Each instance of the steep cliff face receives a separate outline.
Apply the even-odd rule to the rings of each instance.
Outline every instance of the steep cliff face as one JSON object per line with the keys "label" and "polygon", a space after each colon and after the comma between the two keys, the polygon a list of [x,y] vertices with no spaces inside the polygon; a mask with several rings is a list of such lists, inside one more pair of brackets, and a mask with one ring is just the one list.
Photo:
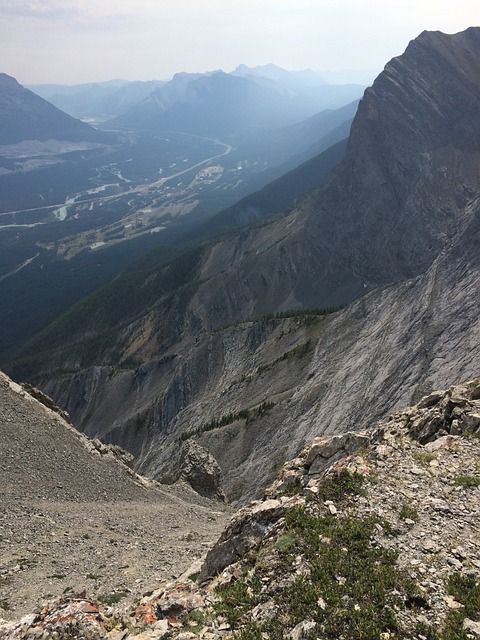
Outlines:
{"label": "steep cliff face", "polygon": [[467,228],[456,238],[451,248],[438,258],[424,275],[372,292],[343,310],[327,316],[315,315],[243,323],[184,344],[174,360],[145,363],[134,372],[113,373],[111,369],[95,368],[49,382],[46,388],[91,435],[95,434],[126,447],[136,455],[139,468],[148,475],[165,480],[181,453],[182,439],[196,439],[213,454],[222,469],[226,494],[233,501],[255,496],[273,479],[283,459],[296,456],[306,441],[316,436],[366,428],[377,419],[432,390],[452,382],[477,376],[480,369],[480,291],[480,257],[477,250],[480,233],[480,203],[477,199],[463,211]]}
{"label": "steep cliff face", "polygon": [[411,43],[404,54],[390,62],[361,100],[351,131],[345,159],[326,185],[313,194],[283,220],[239,236],[213,248],[203,268],[204,285],[199,288],[196,300],[202,317],[212,318],[211,309],[215,306],[233,318],[280,308],[328,306],[348,302],[374,287],[398,281],[424,272],[462,224],[462,211],[480,186],[480,125],[477,115],[480,108],[480,28],[473,28],[454,36],[425,32]]}
{"label": "steep cliff face", "polygon": [[[323,186],[283,217],[256,229],[247,229],[204,248],[185,281],[176,281],[176,292],[159,287],[158,301],[144,310],[140,304],[132,318],[100,329],[85,316],[72,348],[57,340],[54,354],[38,354],[36,375],[82,429],[128,448],[137,456],[139,469],[157,478],[167,478],[180,457],[181,441],[194,437],[213,454],[224,472],[227,497],[242,500],[256,494],[269,482],[283,459],[295,456],[309,437],[360,428],[432,386],[477,376],[480,360],[478,307],[480,211],[480,28],[474,28],[453,36],[426,32],[410,44],[404,55],[390,62],[361,102],[349,140],[346,158]],[[237,321],[284,309],[327,306],[350,301],[367,294],[334,315],[315,314],[250,322]],[[96,358],[82,358],[82,351],[91,351],[100,337],[109,343]],[[154,285],[157,276],[148,275],[134,287],[137,294]],[[94,315],[109,317],[106,304]],[[57,368],[67,372],[60,376],[52,375]]]}

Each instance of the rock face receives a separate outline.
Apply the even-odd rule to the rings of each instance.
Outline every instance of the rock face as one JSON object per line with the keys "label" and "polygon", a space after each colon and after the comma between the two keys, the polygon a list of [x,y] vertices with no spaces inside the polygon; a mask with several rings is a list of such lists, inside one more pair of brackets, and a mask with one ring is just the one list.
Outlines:
{"label": "rock face", "polygon": [[[136,289],[143,294],[150,286],[159,296],[131,320],[101,324],[99,318],[110,316],[103,307],[81,322],[72,315],[63,327],[70,344],[61,341],[62,331],[53,330],[48,350],[40,340],[30,371],[32,378],[72,415],[73,422],[90,435],[119,445],[135,454],[138,470],[161,480],[179,463],[180,439],[194,436],[216,459],[223,473],[225,493],[230,500],[245,500],[257,495],[271,482],[284,459],[296,457],[312,437],[356,431],[435,388],[477,375],[480,359],[479,289],[480,181],[480,27],[451,36],[426,32],[413,41],[402,56],[391,61],[362,99],[353,124],[345,158],[324,185],[283,216],[260,228],[243,230],[197,251],[193,268],[184,263],[185,279],[175,278],[175,288],[167,288],[169,272],[147,274]],[[347,308],[330,315],[315,314],[246,322],[239,321],[286,309],[334,305],[358,299]],[[54,373],[59,370],[72,372],[58,378]],[[183,263],[177,263],[174,275],[181,273]]]}
{"label": "rock face", "polygon": [[[314,631],[317,637],[354,639],[365,634],[385,639],[393,634],[401,640],[421,636],[439,640],[447,636],[476,639],[480,623],[480,574],[478,524],[480,513],[480,448],[478,416],[480,412],[480,379],[425,396],[418,404],[395,413],[368,432],[317,438],[302,451],[300,456],[286,464],[264,498],[237,512],[207,555],[196,581],[193,567],[177,581],[161,585],[131,607],[106,607],[93,595],[69,593],[51,600],[18,622],[0,622],[0,638],[41,638],[48,640],[70,634],[87,638],[193,640],[197,637],[219,640],[235,637],[308,639]],[[322,473],[312,471],[324,466]]]}

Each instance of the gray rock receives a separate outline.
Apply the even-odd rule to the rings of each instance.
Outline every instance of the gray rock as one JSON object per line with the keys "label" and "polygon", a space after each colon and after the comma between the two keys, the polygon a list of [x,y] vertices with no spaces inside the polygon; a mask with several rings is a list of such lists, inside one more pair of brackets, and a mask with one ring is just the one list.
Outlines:
{"label": "gray rock", "polygon": [[269,499],[262,502],[254,503],[251,507],[243,509],[235,516],[222,534],[217,542],[208,552],[198,578],[199,584],[216,575],[225,568],[243,556],[250,550],[258,546],[266,534],[277,521],[291,507],[305,503],[305,498],[298,496],[290,498],[282,498],[277,500]]}
{"label": "gray rock", "polygon": [[473,621],[468,618],[464,620],[463,625],[464,630],[471,634],[476,638],[480,638],[480,622],[476,621]]}
{"label": "gray rock", "polygon": [[435,391],[421,399],[417,406],[421,409],[424,408],[428,408],[435,405],[444,397],[445,393],[444,391]]}
{"label": "gray rock", "polygon": [[305,459],[305,466],[308,470],[309,475],[314,477],[319,475],[329,466],[335,461],[342,458],[353,454],[372,442],[372,434],[362,433],[349,432],[339,435],[319,437],[314,440],[311,446],[307,451]]}
{"label": "gray rock", "polygon": [[192,439],[184,443],[176,476],[188,482],[193,489],[200,495],[210,498],[226,501],[225,495],[221,487],[221,470],[216,460],[207,449],[203,447],[196,441]]}

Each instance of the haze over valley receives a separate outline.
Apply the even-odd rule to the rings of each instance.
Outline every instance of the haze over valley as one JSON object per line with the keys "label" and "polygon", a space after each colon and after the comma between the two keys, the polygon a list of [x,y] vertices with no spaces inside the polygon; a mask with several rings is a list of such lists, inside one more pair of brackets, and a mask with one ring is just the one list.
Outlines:
{"label": "haze over valley", "polygon": [[[189,233],[223,209],[346,138],[363,87],[356,85],[326,85],[318,75],[288,72],[272,65],[255,70],[243,67],[235,74],[176,74],[172,80],[158,87],[147,86],[145,99],[135,83],[107,84],[101,105],[111,115],[96,129],[62,112],[7,76],[3,75],[3,118],[8,125],[0,151],[2,198],[0,217],[0,244],[2,248],[0,289],[10,298],[9,308],[5,310],[2,349],[10,348],[54,318],[76,300],[109,279],[134,258],[155,245],[171,245],[187,239]],[[83,110],[85,103],[95,109],[94,98],[102,86],[90,85],[78,88],[46,87],[42,94],[68,97],[88,121],[96,112]],[[288,206],[310,186],[315,186],[322,175],[339,159],[336,153],[314,178],[303,178],[268,214]],[[19,295],[22,308],[26,303],[37,309],[31,326],[19,327],[15,300]],[[119,89],[129,95],[130,84],[137,104],[126,103],[116,116]],[[24,298],[25,281],[29,281],[29,302]],[[37,108],[43,115],[32,120],[31,112]],[[263,217],[258,211],[249,218]],[[64,129],[54,130],[60,121]]]}

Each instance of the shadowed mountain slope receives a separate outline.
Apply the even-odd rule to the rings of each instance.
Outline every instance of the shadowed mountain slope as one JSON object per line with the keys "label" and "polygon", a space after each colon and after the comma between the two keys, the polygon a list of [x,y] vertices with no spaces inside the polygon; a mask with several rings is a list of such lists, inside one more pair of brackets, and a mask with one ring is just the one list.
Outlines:
{"label": "shadowed mountain slope", "polygon": [[111,139],[109,135],[97,131],[87,124],[73,118],[34,93],[23,87],[13,78],[5,74],[0,74],[0,144],[14,144],[26,140],[37,140],[44,141],[50,139],[72,141],[104,142]]}

